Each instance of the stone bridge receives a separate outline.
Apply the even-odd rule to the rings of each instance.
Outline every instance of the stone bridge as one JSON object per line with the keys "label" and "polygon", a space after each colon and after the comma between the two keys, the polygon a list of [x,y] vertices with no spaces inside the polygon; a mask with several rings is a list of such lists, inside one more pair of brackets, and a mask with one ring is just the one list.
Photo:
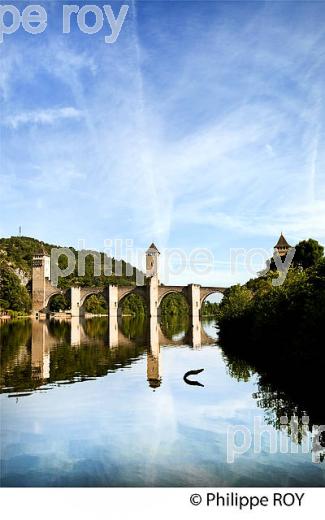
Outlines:
{"label": "stone bridge", "polygon": [[102,295],[107,303],[109,317],[121,315],[121,304],[124,298],[131,294],[136,294],[144,300],[149,316],[159,316],[163,299],[169,294],[175,293],[183,295],[188,303],[191,316],[199,316],[203,301],[212,293],[223,293],[227,288],[215,286],[206,287],[196,284],[167,286],[160,283],[158,279],[158,258],[159,252],[153,243],[147,251],[147,268],[145,285],[109,285],[105,287],[74,287],[67,289],[61,289],[52,285],[50,278],[50,257],[41,252],[33,257],[32,280],[32,301],[33,315],[37,317],[42,312],[48,312],[51,298],[55,295],[61,294],[67,297],[71,303],[70,313],[72,317],[78,317],[84,314],[83,306],[87,298],[92,295]]}
{"label": "stone bridge", "polygon": [[126,286],[110,285],[106,287],[73,287],[69,289],[64,289],[56,288],[47,282],[44,293],[42,290],[41,298],[33,290],[33,313],[36,315],[41,312],[45,313],[49,311],[49,306],[51,298],[56,295],[61,294],[68,298],[71,302],[71,308],[68,312],[73,316],[80,316],[84,314],[83,306],[87,298],[92,295],[101,295],[107,303],[108,309],[108,314],[113,316],[121,314],[121,304],[125,297],[131,294],[136,294],[143,298],[145,304],[149,311],[149,316],[159,316],[163,299],[170,294],[182,294],[188,302],[191,314],[198,314],[205,299],[210,295],[214,293],[223,293],[226,289],[222,287],[206,287],[195,284],[190,284],[186,286],[170,286],[160,285],[155,289],[150,283],[146,286]]}

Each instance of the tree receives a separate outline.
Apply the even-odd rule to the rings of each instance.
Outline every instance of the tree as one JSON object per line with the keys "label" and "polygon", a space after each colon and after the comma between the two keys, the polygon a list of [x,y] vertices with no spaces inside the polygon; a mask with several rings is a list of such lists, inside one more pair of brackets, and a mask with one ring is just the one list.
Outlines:
{"label": "tree", "polygon": [[64,295],[60,294],[57,294],[52,297],[50,301],[49,306],[51,311],[56,312],[63,311],[69,308],[69,304],[67,300]]}
{"label": "tree", "polygon": [[189,306],[185,298],[182,294],[176,293],[170,293],[165,296],[162,301],[161,306],[161,314],[164,318],[164,316],[185,316],[189,314]]}
{"label": "tree", "polygon": [[6,304],[8,309],[23,312],[29,312],[31,308],[31,299],[25,286],[21,285],[20,279],[18,277],[12,270],[12,268],[2,267],[0,277],[0,298],[2,301],[2,305]]}
{"label": "tree", "polygon": [[140,295],[134,294],[129,294],[123,299],[122,304],[122,314],[124,315],[143,316],[147,313],[146,312],[145,304],[143,300]]}
{"label": "tree", "polygon": [[224,297],[219,306],[218,312],[218,316],[219,320],[230,320],[238,318],[246,314],[251,307],[253,295],[252,291],[245,286],[240,286],[239,284],[231,287],[225,291]]}
{"label": "tree", "polygon": [[0,311],[3,310],[9,309],[9,302],[7,300],[1,299],[0,300]]}
{"label": "tree", "polygon": [[214,302],[207,301],[203,302],[201,309],[201,315],[204,316],[212,316],[216,314],[218,310],[219,304],[215,302]]}
{"label": "tree", "polygon": [[296,249],[293,261],[294,266],[300,266],[305,269],[311,267],[315,265],[323,258],[324,254],[324,247],[319,244],[317,240],[311,239],[300,241],[295,247]]}
{"label": "tree", "polygon": [[97,295],[93,294],[87,298],[84,305],[86,312],[88,312],[94,314],[107,314],[108,310],[107,308],[107,304],[103,296],[101,295]]}

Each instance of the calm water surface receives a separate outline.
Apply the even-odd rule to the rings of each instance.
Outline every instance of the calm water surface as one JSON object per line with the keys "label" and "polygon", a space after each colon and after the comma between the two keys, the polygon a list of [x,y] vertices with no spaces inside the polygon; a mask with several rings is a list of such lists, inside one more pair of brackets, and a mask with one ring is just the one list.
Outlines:
{"label": "calm water surface", "polygon": [[[284,403],[285,396],[273,392],[271,397],[260,384],[259,376],[243,363],[230,364],[217,343],[217,331],[213,321],[200,323],[172,320],[162,323],[125,319],[120,323],[108,322],[107,318],[96,318],[86,321],[22,321],[3,324],[1,329],[1,486],[321,486],[325,485],[325,463],[312,463],[312,452],[303,453],[295,437],[277,431],[276,404]],[[269,424],[278,442],[283,438],[288,441],[289,450],[297,453],[270,453],[268,434],[263,434],[261,451],[255,454],[252,446],[232,463],[227,463],[227,431],[238,424],[252,432],[254,417],[260,417],[264,425]],[[186,384],[182,377],[188,371],[204,368],[203,372],[190,378],[205,386]]]}

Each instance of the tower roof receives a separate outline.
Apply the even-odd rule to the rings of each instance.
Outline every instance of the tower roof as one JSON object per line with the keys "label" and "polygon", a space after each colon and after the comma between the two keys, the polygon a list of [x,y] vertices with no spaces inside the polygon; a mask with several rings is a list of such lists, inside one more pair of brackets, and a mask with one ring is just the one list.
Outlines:
{"label": "tower roof", "polygon": [[146,250],[147,254],[149,252],[155,252],[159,254],[161,253],[159,251],[153,242],[149,247],[147,251]]}
{"label": "tower roof", "polygon": [[44,247],[42,246],[40,246],[35,252],[33,256],[49,256],[47,252],[46,252]]}
{"label": "tower roof", "polygon": [[277,243],[274,247],[275,248],[289,248],[291,247],[286,240],[282,233],[281,231],[281,233]]}

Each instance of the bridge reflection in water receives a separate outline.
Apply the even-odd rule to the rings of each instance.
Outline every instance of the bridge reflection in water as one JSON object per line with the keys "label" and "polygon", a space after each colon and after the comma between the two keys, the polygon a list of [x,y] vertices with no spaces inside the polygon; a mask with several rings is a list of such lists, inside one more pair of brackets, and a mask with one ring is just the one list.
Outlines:
{"label": "bridge reflection in water", "polygon": [[[206,333],[198,316],[192,316],[174,330],[168,326],[168,321],[162,324],[159,318],[152,317],[142,321],[136,333],[130,331],[129,325],[133,321],[116,317],[108,319],[97,318],[86,320],[75,317],[68,320],[54,320],[46,321],[32,320],[31,327],[31,374],[34,382],[38,381],[44,383],[53,378],[51,371],[51,351],[56,350],[59,343],[65,341],[73,350],[99,340],[104,343],[104,347],[112,352],[122,348],[130,348],[137,344],[141,344],[147,356],[147,378],[149,386],[154,389],[160,386],[162,380],[160,358],[160,346],[179,346],[186,345],[196,349],[209,345],[213,345],[217,341]],[[92,328],[95,323],[99,329],[100,333],[92,333]]]}

